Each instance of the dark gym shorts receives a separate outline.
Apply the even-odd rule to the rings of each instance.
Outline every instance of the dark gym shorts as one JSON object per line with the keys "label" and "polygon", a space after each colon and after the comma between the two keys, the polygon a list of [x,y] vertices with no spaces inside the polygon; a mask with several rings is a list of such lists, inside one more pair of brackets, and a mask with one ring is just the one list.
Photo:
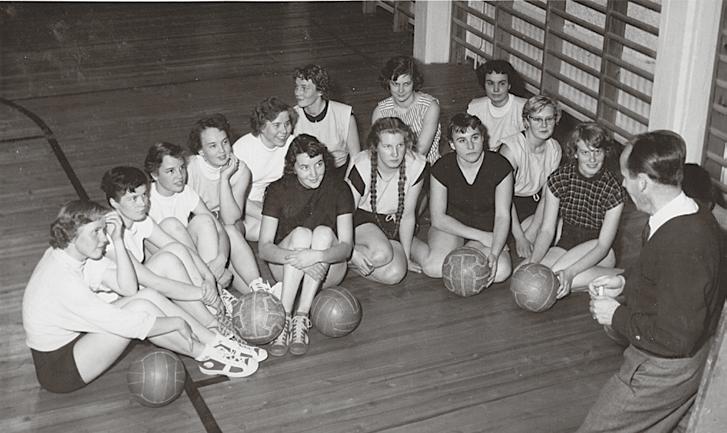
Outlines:
{"label": "dark gym shorts", "polygon": [[47,352],[38,351],[31,349],[32,358],[35,366],[36,374],[39,384],[45,389],[51,392],[58,393],[68,393],[79,389],[85,386],[86,384],[81,377],[74,359],[73,351],[75,344],[86,334],[81,334],[73,340],[65,345],[53,351]]}
{"label": "dark gym shorts", "polygon": [[518,218],[521,223],[528,217],[535,214],[539,201],[541,198],[539,194],[534,194],[536,195],[526,197],[514,196],[512,201],[515,206],[518,216]]}
{"label": "dark gym shorts", "polygon": [[354,228],[355,228],[362,224],[371,223],[379,227],[388,239],[399,241],[399,232],[395,221],[394,220],[393,215],[378,214],[378,222],[375,213],[356,208],[353,218]]}
{"label": "dark gym shorts", "polygon": [[563,222],[563,225],[561,235],[556,245],[558,247],[568,250],[584,242],[598,238],[600,233],[599,231],[580,227]]}

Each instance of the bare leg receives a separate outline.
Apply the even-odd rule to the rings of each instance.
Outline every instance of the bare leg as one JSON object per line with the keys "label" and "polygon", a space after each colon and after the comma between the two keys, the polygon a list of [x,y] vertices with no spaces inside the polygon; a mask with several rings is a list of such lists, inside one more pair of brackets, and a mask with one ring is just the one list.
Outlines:
{"label": "bare leg", "polygon": [[[150,270],[160,276],[168,279],[185,283],[192,284],[184,266],[176,255],[166,252],[160,252],[148,260],[145,264]],[[217,322],[215,318],[201,301],[184,301],[174,300],[174,302],[200,322],[208,326],[212,326]]]}
{"label": "bare leg", "polygon": [[[82,379],[88,383],[96,378],[112,365],[128,345],[130,340],[116,335],[100,333],[89,333],[81,338],[74,347],[74,358]],[[194,340],[192,350],[181,334],[173,332],[148,339],[156,345],[187,356],[196,357],[201,354],[204,348],[204,344]],[[165,314],[150,301],[138,298],[130,297],[119,301],[121,308],[137,311],[143,311],[159,317]]]}
{"label": "bare leg", "polygon": [[[276,280],[282,281],[283,285],[281,300],[285,310],[288,315],[292,315],[294,302],[298,292],[300,284],[304,277],[304,272],[290,265],[279,265],[271,264],[270,268]],[[312,236],[312,231],[306,228],[298,227],[286,236],[280,243],[281,248],[292,250],[298,250],[311,248]]]}
{"label": "bare leg", "polygon": [[381,230],[374,224],[367,223],[356,227],[355,238],[357,241],[354,247],[354,254],[358,254],[367,258],[374,268],[373,272],[367,275],[362,275],[366,278],[384,284],[395,284],[401,281],[406,274],[408,264],[402,247],[400,243],[396,241],[389,241]]}
{"label": "bare leg", "polygon": [[[210,215],[196,215],[189,223],[187,229],[201,258],[205,263],[209,263],[220,255],[220,233],[222,227],[218,225],[215,219]],[[223,251],[223,256],[226,255]]]}
{"label": "bare leg", "polygon": [[260,274],[255,256],[247,241],[245,239],[245,234],[239,229],[243,228],[241,223],[233,225],[226,225],[225,229],[230,241],[230,259],[232,266],[236,272],[242,279],[247,284],[260,276]]}
{"label": "bare leg", "polygon": [[446,256],[454,249],[464,245],[464,239],[460,237],[452,235],[432,227],[430,227],[428,235],[428,241],[427,245],[415,238],[412,247],[412,259],[422,267],[422,271],[428,276],[432,278],[442,278],[442,265]]}
{"label": "bare leg", "polygon": [[[588,283],[595,278],[604,275],[618,275],[624,271],[615,267],[615,254],[611,248],[606,256],[596,265],[583,271],[574,277],[571,290],[574,291],[581,291],[587,289]],[[598,241],[594,239],[578,245],[567,251],[557,248],[563,252],[551,266],[555,273],[570,266],[579,260],[590,251],[591,251]]]}

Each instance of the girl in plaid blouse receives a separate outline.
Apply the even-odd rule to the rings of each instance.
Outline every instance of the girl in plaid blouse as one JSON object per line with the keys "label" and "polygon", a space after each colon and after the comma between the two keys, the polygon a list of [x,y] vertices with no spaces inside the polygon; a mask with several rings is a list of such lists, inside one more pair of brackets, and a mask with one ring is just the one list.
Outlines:
{"label": "girl in plaid blouse", "polygon": [[[560,284],[557,296],[560,300],[574,289],[585,289],[589,281],[600,275],[620,273],[621,269],[615,269],[615,256],[611,247],[615,237],[623,207],[624,195],[620,183],[606,166],[605,162],[610,155],[615,154],[614,145],[603,128],[592,122],[578,124],[569,138],[565,151],[570,162],[560,167],[549,176],[545,193],[543,223],[536,237],[532,254],[522,263],[541,263],[549,267],[559,276]],[[553,239],[562,223],[562,228],[555,246],[551,247]]]}

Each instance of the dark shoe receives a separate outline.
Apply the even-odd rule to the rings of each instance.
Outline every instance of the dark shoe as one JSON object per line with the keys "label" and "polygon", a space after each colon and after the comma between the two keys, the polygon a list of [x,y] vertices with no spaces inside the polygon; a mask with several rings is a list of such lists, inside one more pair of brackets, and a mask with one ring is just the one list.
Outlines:
{"label": "dark shoe", "polygon": [[292,320],[290,335],[290,352],[294,355],[302,355],[306,353],[308,349],[309,343],[308,331],[311,326],[311,321],[307,316],[300,314],[296,314]]}

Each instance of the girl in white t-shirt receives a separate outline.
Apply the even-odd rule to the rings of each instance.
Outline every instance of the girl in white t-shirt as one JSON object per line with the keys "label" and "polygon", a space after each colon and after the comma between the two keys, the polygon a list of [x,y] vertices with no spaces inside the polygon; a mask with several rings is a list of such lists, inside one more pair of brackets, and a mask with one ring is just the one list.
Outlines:
{"label": "girl in white t-shirt", "polygon": [[522,118],[525,124],[525,130],[502,139],[501,153],[510,163],[514,171],[515,179],[511,212],[511,231],[515,241],[518,257],[529,257],[532,251],[535,238],[543,220],[543,201],[540,200],[543,188],[549,175],[560,165],[562,152],[560,145],[552,136],[561,115],[561,111],[556,101],[544,95],[538,95],[529,99],[523,108]]}
{"label": "girl in white t-shirt", "polygon": [[490,60],[478,67],[476,73],[480,86],[485,90],[486,96],[472,99],[468,106],[467,113],[478,117],[487,129],[489,137],[488,144],[489,149],[496,151],[500,148],[502,138],[515,134],[525,129],[522,113],[526,99],[512,93],[514,85],[516,93],[520,91],[521,78],[510,63],[504,60]]}
{"label": "girl in white t-shirt", "polygon": [[251,241],[258,241],[262,214],[263,199],[267,186],[282,177],[285,158],[288,148],[293,138],[292,134],[298,116],[292,107],[275,97],[271,97],[260,102],[253,110],[250,117],[250,124],[252,131],[236,141],[233,146],[234,155],[240,160],[239,170],[241,182],[243,186],[244,213],[244,222],[246,238]]}
{"label": "girl in white t-shirt", "polygon": [[232,269],[238,278],[234,278],[233,283],[238,291],[245,292],[249,290],[247,286],[260,277],[258,266],[251,248],[245,239],[246,228],[241,221],[245,211],[245,194],[248,184],[244,166],[232,152],[230,141],[230,125],[223,114],[215,114],[198,120],[189,135],[188,147],[193,154],[189,159],[187,167],[188,175],[187,185],[197,192],[209,210],[214,213],[223,225],[229,238]]}
{"label": "girl in white t-shirt", "polygon": [[[200,371],[206,374],[246,377],[258,370],[258,361],[243,352],[236,343],[207,329],[185,311],[154,290],[148,289],[137,290],[137,279],[130,253],[124,248],[124,219],[116,212],[110,212],[96,203],[87,201],[72,201],[63,206],[51,227],[50,246],[37,265],[25,289],[22,304],[23,326],[26,333],[26,343],[30,348],[38,380],[41,386],[51,392],[66,393],[82,388],[106,371],[122,354],[132,339],[147,339],[158,346],[192,357],[198,361]],[[118,246],[113,277],[124,290],[134,293],[109,302],[93,291],[86,274],[88,264],[102,260],[110,238]]]}

